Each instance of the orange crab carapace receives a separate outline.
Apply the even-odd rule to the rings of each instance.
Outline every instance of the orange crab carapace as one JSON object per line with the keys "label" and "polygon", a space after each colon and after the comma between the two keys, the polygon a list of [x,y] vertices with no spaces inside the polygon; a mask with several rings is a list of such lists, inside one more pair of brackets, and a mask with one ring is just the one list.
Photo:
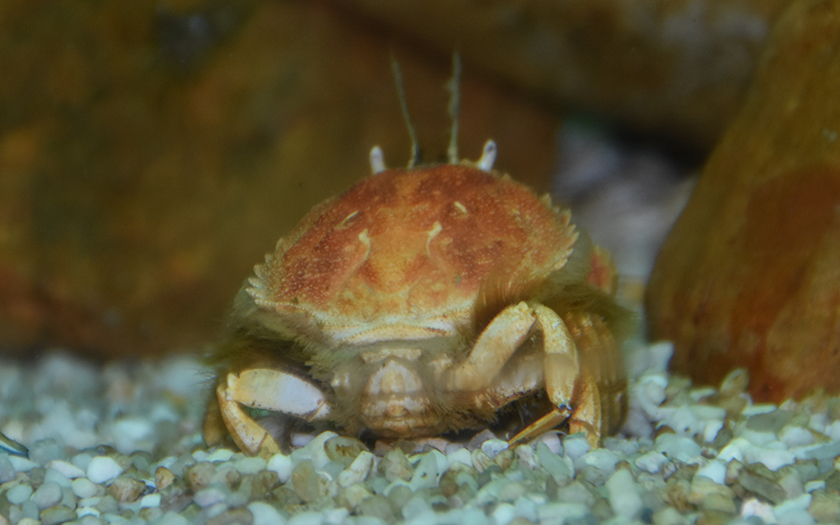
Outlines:
{"label": "orange crab carapace", "polygon": [[230,336],[215,353],[218,377],[205,428],[209,442],[227,432],[245,453],[268,455],[280,450],[277,424],[264,423],[269,419],[330,425],[354,436],[364,431],[387,438],[431,436],[450,431],[487,426],[504,408],[543,407],[511,441],[524,441],[564,423],[571,432],[584,432],[593,446],[622,423],[627,409],[625,372],[615,332],[624,311],[614,303],[615,272],[607,254],[578,233],[569,215],[507,176],[494,173],[495,144],[488,141],[480,161],[402,169],[385,169],[380,149],[371,151],[373,174],[342,195],[316,206],[254,271],[235,298]]}

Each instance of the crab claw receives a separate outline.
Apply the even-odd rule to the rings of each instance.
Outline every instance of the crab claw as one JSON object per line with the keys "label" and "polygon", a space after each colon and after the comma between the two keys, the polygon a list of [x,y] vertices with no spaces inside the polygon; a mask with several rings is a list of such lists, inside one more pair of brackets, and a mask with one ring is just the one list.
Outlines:
{"label": "crab claw", "polygon": [[267,369],[252,369],[235,374],[230,372],[224,381],[217,386],[217,395],[222,418],[235,443],[249,455],[270,456],[281,451],[280,447],[272,435],[244,410],[243,406],[296,416],[309,421],[324,419],[330,412],[330,407],[321,391],[313,384],[293,374],[283,371]]}

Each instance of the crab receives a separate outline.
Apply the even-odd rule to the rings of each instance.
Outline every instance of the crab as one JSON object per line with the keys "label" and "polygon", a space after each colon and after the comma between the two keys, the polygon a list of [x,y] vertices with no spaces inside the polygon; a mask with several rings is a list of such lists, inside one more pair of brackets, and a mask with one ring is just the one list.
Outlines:
{"label": "crab", "polygon": [[316,206],[254,270],[235,297],[230,338],[216,350],[217,382],[205,424],[205,439],[212,444],[228,434],[245,454],[269,456],[281,451],[282,437],[268,415],[297,423],[331,426],[351,435],[366,433],[383,438],[421,438],[459,430],[487,427],[502,411],[540,412],[509,440],[513,444],[526,441],[563,424],[570,433],[583,432],[592,446],[621,425],[627,410],[627,384],[616,332],[625,311],[615,303],[616,275],[608,254],[575,229],[569,212],[554,207],[550,200],[492,169],[497,146],[489,140],[479,161],[386,170],[379,147],[371,151],[372,175],[340,196]]}

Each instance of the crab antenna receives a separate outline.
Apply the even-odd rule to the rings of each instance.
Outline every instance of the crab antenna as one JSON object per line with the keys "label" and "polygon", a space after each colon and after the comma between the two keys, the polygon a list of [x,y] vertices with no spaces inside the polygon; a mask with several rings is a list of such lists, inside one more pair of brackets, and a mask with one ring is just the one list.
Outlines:
{"label": "crab antenna", "polygon": [[455,164],[459,163],[457,142],[460,106],[460,80],[462,68],[460,54],[456,51],[453,55],[453,68],[452,77],[447,84],[447,88],[450,92],[450,97],[448,109],[452,124],[450,133],[450,140],[447,152],[448,156],[448,160],[450,164]]}
{"label": "crab antenna", "polygon": [[402,74],[397,60],[392,55],[392,69],[398,94],[400,105],[406,125],[408,129],[409,136],[411,143],[411,152],[408,167],[410,169],[419,164],[421,155],[415,129],[410,116],[408,109]]}
{"label": "crab antenna", "polygon": [[378,146],[374,146],[370,152],[369,160],[373,175],[384,171],[385,171],[386,167],[384,161],[384,155],[382,149]]}
{"label": "crab antenna", "polygon": [[482,155],[477,164],[478,168],[484,171],[490,171],[493,167],[497,153],[497,144],[492,140],[488,140],[484,146]]}

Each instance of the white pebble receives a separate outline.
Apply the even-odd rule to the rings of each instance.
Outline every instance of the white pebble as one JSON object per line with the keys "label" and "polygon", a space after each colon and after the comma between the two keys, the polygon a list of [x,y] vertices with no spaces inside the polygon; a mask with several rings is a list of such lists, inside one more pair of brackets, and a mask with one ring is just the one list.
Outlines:
{"label": "white pebble", "polygon": [[277,453],[267,462],[266,470],[272,471],[277,473],[280,482],[285,484],[290,478],[294,468],[294,464],[290,456],[281,453]]}
{"label": "white pebble", "polygon": [[659,435],[656,440],[654,446],[656,450],[662,453],[670,459],[680,461],[684,463],[691,463],[696,462],[697,458],[701,453],[702,448],[689,438],[670,433]]}
{"label": "white pebble", "polygon": [[272,505],[263,502],[255,501],[247,505],[248,510],[250,511],[253,517],[253,521],[252,525],[282,525],[287,521],[277,511]]}
{"label": "white pebble", "polygon": [[538,519],[537,508],[537,503],[531,498],[526,496],[522,496],[517,499],[514,507],[515,509],[515,517],[522,518],[534,523],[536,523]]}
{"label": "white pebble", "polygon": [[725,483],[727,467],[722,461],[712,460],[698,470],[695,475],[705,477],[711,480],[718,485],[724,485]]}
{"label": "white pebble", "polygon": [[111,458],[106,456],[97,456],[92,459],[87,469],[87,478],[92,482],[101,484],[106,483],[115,479],[124,471],[117,462]]}
{"label": "white pebble", "polygon": [[806,446],[812,443],[814,438],[812,433],[807,429],[797,426],[788,425],[783,427],[779,434],[779,440],[786,445],[788,449],[792,448]]}
{"label": "white pebble", "polygon": [[634,480],[632,475],[628,469],[619,469],[609,478],[605,484],[605,488],[607,489],[610,506],[615,514],[629,518],[634,518],[639,515],[643,507],[643,502],[639,494],[638,488]]}
{"label": "white pebble", "polygon": [[538,507],[537,512],[538,522],[548,524],[558,524],[573,520],[581,522],[585,522],[585,518],[591,514],[587,506],[579,503],[553,502]]}
{"label": "white pebble", "polygon": [[434,511],[428,503],[419,496],[414,496],[403,506],[402,511],[403,517],[408,521],[414,520],[422,516],[429,515],[434,516]]}
{"label": "white pebble", "polygon": [[563,445],[561,441],[560,437],[557,432],[551,432],[544,434],[535,441],[532,445],[536,449],[537,444],[541,442],[545,444],[554,454],[563,455]]}
{"label": "white pebble", "polygon": [[750,463],[763,463],[769,470],[776,471],[786,465],[791,465],[795,463],[796,459],[796,455],[790,451],[777,448],[770,448],[754,446],[747,449],[744,453],[745,462]]}
{"label": "white pebble", "polygon": [[430,453],[422,454],[419,462],[418,462],[409,484],[413,492],[423,488],[432,488],[437,486],[439,478],[443,472],[434,453]]}
{"label": "white pebble", "polygon": [[[160,517],[154,521],[155,525],[190,525],[189,521],[181,515],[173,511],[168,511]],[[279,521],[279,525],[282,525],[283,521]]]}
{"label": "white pebble", "polygon": [[226,492],[215,486],[210,486],[196,492],[193,497],[194,502],[201,508],[205,508],[223,502],[227,496]]}
{"label": "white pebble", "polygon": [[79,507],[76,511],[77,517],[80,518],[87,516],[99,517],[101,513],[97,508],[93,507]]}
{"label": "white pebble", "polygon": [[[201,460],[202,461],[216,462],[223,461],[227,461],[235,454],[232,450],[224,448],[220,448],[207,455],[205,459]],[[195,456],[195,452],[193,455]]]}
{"label": "white pebble", "polygon": [[545,443],[538,443],[536,450],[537,458],[542,466],[558,483],[562,483],[574,476],[574,470],[572,460],[567,456],[561,457],[551,451]]}
{"label": "white pebble", "polygon": [[826,426],[824,432],[827,436],[836,441],[840,440],[840,420],[837,420]]}
{"label": "white pebble", "polygon": [[70,479],[76,479],[85,476],[85,471],[75,465],[63,460],[53,460],[48,463],[48,468],[55,470]]}
{"label": "white pebble", "polygon": [[348,487],[356,483],[359,483],[365,480],[369,473],[374,461],[374,455],[367,451],[362,451],[346,469],[339,474],[338,479],[338,484],[343,487]]}
{"label": "white pebble", "polygon": [[794,498],[789,499],[779,504],[773,509],[776,514],[790,510],[805,510],[810,506],[812,499],[812,494],[802,494]]}
{"label": "white pebble", "polygon": [[810,493],[816,490],[824,489],[826,486],[826,482],[823,480],[814,480],[806,483],[805,482],[804,489],[806,492]]}
{"label": "white pebble", "polygon": [[255,474],[265,469],[267,465],[267,463],[265,459],[258,457],[248,457],[237,460],[231,464],[240,474],[244,475]]}
{"label": "white pebble", "polygon": [[10,455],[8,458],[13,467],[15,471],[20,472],[28,472],[32,469],[39,466],[38,464],[26,458],[18,456]]}
{"label": "white pebble", "polygon": [[656,451],[651,451],[636,458],[635,463],[638,468],[650,473],[657,473],[663,463],[667,462],[668,458],[661,453]]}
{"label": "white pebble", "polygon": [[771,412],[778,410],[778,408],[775,404],[767,403],[762,403],[745,407],[741,414],[744,417],[750,417],[756,415],[763,414]]}
{"label": "white pebble", "polygon": [[60,502],[62,498],[62,494],[60,486],[53,482],[45,482],[32,494],[31,498],[41,510],[54,506]]}
{"label": "white pebble", "polygon": [[98,486],[86,478],[77,478],[72,483],[71,487],[74,494],[81,499],[93,497],[99,489]]}
{"label": "white pebble", "polygon": [[313,467],[317,470],[322,470],[331,460],[326,453],[325,446],[326,441],[338,435],[334,432],[326,431],[317,436],[307,444],[305,448],[307,449],[313,462]]}
{"label": "white pebble", "polygon": [[294,515],[286,522],[289,525],[322,525],[323,520],[320,512],[312,511],[304,511],[306,512],[301,512]]}
{"label": "white pebble", "polygon": [[53,469],[47,469],[44,478],[44,482],[52,482],[58,485],[63,488],[69,488],[71,485],[71,480],[59,472]]}
{"label": "white pebble", "polygon": [[718,454],[718,459],[726,463],[735,460],[743,463],[744,451],[752,446],[748,441],[741,437],[737,437],[729,442]]}
{"label": "white pebble", "polygon": [[471,454],[469,450],[465,448],[461,448],[457,450],[448,454],[447,457],[447,468],[451,468],[453,464],[458,463],[463,464],[468,466],[472,466],[472,458]]}
{"label": "white pebble", "polygon": [[582,433],[567,436],[563,441],[563,445],[566,455],[572,459],[576,459],[589,451],[591,447]]}
{"label": "white pebble", "polygon": [[323,525],[340,525],[344,524],[349,516],[349,511],[344,508],[337,508],[323,511],[322,516],[322,521]]}
{"label": "white pebble", "polygon": [[29,500],[29,499],[33,492],[32,487],[28,484],[20,484],[6,491],[6,498],[12,505],[19,505]]}
{"label": "white pebble", "polygon": [[585,465],[593,466],[604,473],[611,474],[615,471],[615,466],[621,458],[616,452],[601,448],[599,448],[586,453],[582,458]]}
{"label": "white pebble", "polygon": [[161,496],[158,492],[157,494],[148,494],[142,497],[140,501],[140,508],[155,508],[160,507],[161,500]]}
{"label": "white pebble", "polygon": [[755,516],[769,524],[776,522],[772,506],[755,498],[752,498],[745,501],[742,506],[741,513],[741,517],[746,519]]}
{"label": "white pebble", "polygon": [[826,459],[840,456],[840,441],[829,441],[821,443],[798,448],[796,451],[797,457],[807,460],[812,459]]}
{"label": "white pebble", "polygon": [[490,439],[481,444],[481,450],[491,458],[495,457],[499,453],[509,448],[508,442],[498,439]]}
{"label": "white pebble", "polygon": [[716,439],[718,434],[724,425],[724,420],[710,420],[706,422],[705,427],[703,431],[704,441],[707,443],[712,443]]}
{"label": "white pebble", "polygon": [[771,431],[757,431],[745,428],[741,433],[741,437],[742,437],[751,443],[758,446],[764,446],[775,441],[777,441],[775,433]]}
{"label": "white pebble", "polygon": [[806,510],[802,509],[796,509],[783,512],[779,512],[775,513],[776,521],[776,525],[814,525],[816,522],[815,518]]}
{"label": "white pebble", "polygon": [[506,525],[516,517],[514,506],[508,503],[501,503],[494,509],[491,515],[497,525]]}

